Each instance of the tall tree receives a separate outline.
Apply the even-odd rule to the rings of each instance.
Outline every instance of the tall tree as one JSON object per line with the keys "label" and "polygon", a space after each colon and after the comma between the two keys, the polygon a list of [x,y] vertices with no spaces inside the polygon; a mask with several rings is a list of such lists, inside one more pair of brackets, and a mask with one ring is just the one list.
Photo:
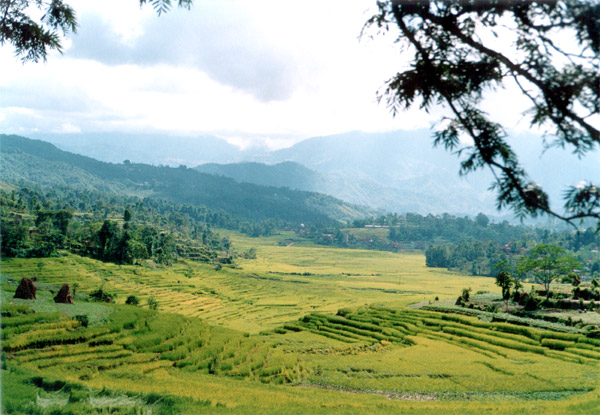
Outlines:
{"label": "tall tree", "polygon": [[542,244],[534,248],[527,257],[522,257],[517,265],[517,270],[522,273],[532,275],[539,283],[543,284],[546,294],[548,298],[550,291],[550,284],[559,277],[568,273],[581,266],[577,259],[569,255],[561,248],[557,246]]}
{"label": "tall tree", "polygon": [[502,293],[502,297],[505,302],[505,308],[508,309],[508,302],[510,298],[510,292],[511,288],[516,284],[509,271],[503,270],[496,275],[496,285],[501,287]]}
{"label": "tall tree", "polygon": [[[565,193],[565,214],[550,206],[547,193],[529,177],[507,140],[503,126],[493,121],[482,109],[482,101],[486,91],[512,83],[532,105],[527,114],[531,125],[543,128],[552,139],[551,144],[565,147],[582,156],[600,145],[598,118],[600,106],[600,3],[596,0],[546,0],[533,2],[528,0],[382,0],[377,2],[379,12],[367,22],[366,27],[376,27],[386,31],[393,27],[399,28],[399,40],[413,55],[409,68],[391,78],[380,95],[387,103],[394,115],[403,109],[418,105],[427,111],[440,103],[450,114],[434,134],[434,144],[456,151],[462,156],[460,173],[465,174],[488,167],[496,177],[492,187],[497,190],[497,208],[510,207],[520,216],[547,214],[571,223],[582,218],[596,218],[600,228],[600,186],[586,181],[568,188]],[[569,42],[562,42],[564,37],[573,37],[577,50],[571,50]],[[512,48],[497,39],[513,38]],[[473,144],[465,147],[460,144],[463,137],[471,140]]]}

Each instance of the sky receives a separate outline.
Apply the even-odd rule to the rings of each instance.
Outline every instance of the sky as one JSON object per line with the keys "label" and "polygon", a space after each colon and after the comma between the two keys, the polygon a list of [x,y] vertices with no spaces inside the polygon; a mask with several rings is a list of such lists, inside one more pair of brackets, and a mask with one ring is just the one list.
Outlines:
{"label": "sky", "polygon": [[[375,0],[339,0],[291,2],[259,0],[196,0],[191,10],[175,9],[158,17],[149,5],[140,9],[138,0],[69,0],[78,17],[78,32],[63,39],[63,54],[51,52],[46,62],[22,64],[9,45],[0,47],[0,132],[25,135],[37,132],[45,133],[104,132],[157,133],[188,136],[211,134],[243,147],[264,146],[273,149],[285,147],[306,138],[357,130],[371,132],[427,128],[440,119],[441,112],[435,109],[429,114],[415,108],[393,117],[384,103],[377,103],[377,93],[395,73],[405,68],[410,56],[402,54],[392,35],[359,36],[364,23],[375,11]],[[510,90],[501,90],[489,98],[489,108],[510,108],[513,112],[503,111],[497,114],[508,128],[526,128],[519,114],[526,108],[525,103],[516,102]]]}

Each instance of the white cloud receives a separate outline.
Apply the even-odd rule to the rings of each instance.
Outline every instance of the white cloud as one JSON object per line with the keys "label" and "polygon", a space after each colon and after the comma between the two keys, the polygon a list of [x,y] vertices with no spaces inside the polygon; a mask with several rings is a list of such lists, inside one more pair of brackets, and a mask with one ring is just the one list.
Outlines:
{"label": "white cloud", "polygon": [[[394,120],[384,103],[376,103],[376,93],[393,74],[403,68],[409,56],[402,56],[392,36],[378,36],[373,40],[358,38],[363,25],[370,15],[371,2],[342,0],[287,2],[259,0],[248,2],[238,0],[196,1],[191,11],[177,10],[158,18],[150,7],[139,8],[136,2],[71,0],[80,20],[79,34],[66,41],[65,55],[51,53],[47,63],[21,65],[7,46],[0,49],[0,64],[4,68],[0,81],[0,130],[24,132],[30,130],[57,131],[71,125],[85,132],[109,131],[156,132],[190,135],[211,132],[242,145],[264,145],[280,147],[310,136],[331,134],[352,130],[376,131],[423,128],[440,118],[440,110],[427,114],[417,108],[400,114]],[[491,99],[491,109],[503,108],[497,115],[503,118],[505,108],[518,108],[510,91],[502,92]],[[514,115],[506,119],[514,124]]]}
{"label": "white cloud", "polygon": [[73,123],[63,123],[58,130],[52,132],[61,133],[80,133],[81,129],[77,126],[72,124]]}

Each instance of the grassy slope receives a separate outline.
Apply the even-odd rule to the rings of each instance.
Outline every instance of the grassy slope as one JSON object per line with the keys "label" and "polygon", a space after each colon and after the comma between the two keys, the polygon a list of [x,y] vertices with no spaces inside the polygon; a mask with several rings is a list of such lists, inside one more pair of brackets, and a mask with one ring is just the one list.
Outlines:
{"label": "grassy slope", "polygon": [[[201,412],[222,413],[482,413],[493,409],[497,413],[591,414],[598,408],[598,359],[561,351],[544,350],[542,354],[511,347],[532,339],[512,339],[504,346],[492,344],[502,333],[478,327],[478,320],[465,318],[463,322],[447,322],[435,313],[409,310],[402,306],[416,301],[455,297],[462,287],[470,286],[475,290],[498,291],[491,279],[464,277],[426,268],[421,254],[331,249],[311,246],[277,246],[287,235],[257,240],[230,234],[239,250],[256,245],[259,259],[242,261],[238,268],[216,271],[205,265],[184,263],[168,268],[117,266],[71,255],[55,259],[2,260],[2,304],[15,303],[35,304],[36,314],[62,312],[56,321],[32,325],[30,334],[3,329],[7,371],[3,371],[3,405],[17,414],[26,407],[33,410],[48,402],[68,409],[80,405],[73,413],[93,413],[89,402],[100,398],[94,392],[108,387],[115,402],[136,402],[159,413],[197,413]],[[395,307],[399,314],[389,315],[382,321],[406,321],[415,333],[404,337],[415,345],[378,341],[367,332],[352,343],[309,331],[277,333],[271,331],[315,311],[330,317],[341,307],[358,307],[368,303]],[[82,295],[103,284],[106,290],[118,292],[118,304],[130,294],[157,299],[161,312],[156,314],[143,309],[83,302],[80,297],[75,306],[53,304],[49,290],[62,282],[78,283]],[[46,348],[16,347],[29,339],[97,330],[113,326],[113,332],[100,335],[105,344],[91,345],[89,340]],[[11,299],[16,284],[7,283],[7,276],[16,277],[38,275],[41,294],[35,302]],[[57,393],[33,387],[30,382],[35,375],[91,387],[93,391],[63,388]],[[89,329],[78,328],[71,318],[78,313],[94,316]],[[375,320],[384,314],[378,309],[365,308],[354,318]],[[599,347],[574,350],[595,357]],[[72,398],[77,393],[92,394],[82,402]],[[162,395],[162,403],[153,402],[152,393]],[[484,341],[464,336],[475,333]],[[115,406],[122,413],[128,413],[124,406]],[[64,407],[64,399],[73,401]]]}
{"label": "grassy slope", "polygon": [[193,169],[164,167],[141,164],[120,164],[106,163],[87,157],[60,150],[49,143],[13,135],[0,135],[0,146],[3,162],[0,166],[0,177],[9,184],[26,183],[53,187],[59,185],[83,189],[94,189],[105,192],[115,192],[138,196],[145,196],[168,200],[179,203],[205,206],[212,210],[221,210],[240,217],[252,220],[279,219],[294,222],[328,222],[363,217],[372,213],[371,209],[350,204],[327,195],[315,193],[236,182],[232,179],[201,173]]}

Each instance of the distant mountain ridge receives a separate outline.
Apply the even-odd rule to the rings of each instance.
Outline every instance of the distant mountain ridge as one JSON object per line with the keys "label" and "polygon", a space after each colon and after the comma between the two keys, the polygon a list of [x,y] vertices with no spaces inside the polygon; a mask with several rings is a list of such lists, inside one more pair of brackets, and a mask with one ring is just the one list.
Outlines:
{"label": "distant mountain ridge", "polygon": [[[377,133],[353,132],[307,139],[287,148],[276,151],[241,150],[223,140],[208,136],[194,138],[188,137],[150,136],[146,142],[144,137],[121,134],[108,134],[44,135],[61,147],[79,148],[81,153],[106,161],[120,162],[124,159],[156,164],[197,166],[198,171],[234,178],[238,183],[250,183],[318,192],[331,195],[347,202],[400,213],[412,212],[424,214],[437,214],[446,212],[457,215],[475,215],[480,212],[490,215],[499,215],[495,207],[495,194],[488,189],[493,180],[489,171],[482,170],[464,177],[459,177],[460,159],[443,149],[432,147],[431,130],[420,130]],[[600,181],[600,152],[590,153],[582,160],[562,149],[542,149],[540,136],[521,134],[509,139],[534,180],[548,189],[554,206],[561,206],[561,196],[566,187],[582,180]],[[119,143],[119,153],[106,151],[116,139]],[[183,142],[185,151],[175,148]],[[510,216],[510,212],[504,210],[502,214]]]}
{"label": "distant mountain ridge", "polygon": [[205,164],[195,167],[196,170],[205,173],[224,176],[231,178],[239,182],[245,182],[268,186],[285,187],[296,190],[317,191],[316,189],[324,187],[319,184],[327,180],[322,175],[296,162],[287,161],[271,165],[255,162],[246,162],[227,164],[219,164],[213,163]]}
{"label": "distant mountain ridge", "polygon": [[0,135],[0,148],[2,159],[0,170],[0,180],[15,184],[35,183],[44,186],[62,185],[165,199],[177,202],[204,206],[255,220],[274,219],[297,222],[344,220],[365,216],[374,212],[367,208],[354,205],[322,194],[237,182],[229,178],[206,174],[184,167],[175,168],[154,166],[129,162],[121,164],[101,162],[88,157],[63,151],[48,143],[17,136]]}
{"label": "distant mountain ridge", "polygon": [[307,139],[289,148],[271,152],[252,150],[243,151],[225,141],[211,136],[193,137],[172,137],[159,135],[107,134],[40,134],[36,136],[49,141],[64,149],[105,161],[120,163],[126,159],[135,162],[175,166],[198,166],[197,171],[233,178],[239,183],[249,183],[324,193],[351,203],[395,212],[440,213],[445,212],[471,214],[494,211],[492,194],[487,193],[487,182],[475,191],[470,181],[459,178],[456,172],[459,164],[453,156],[431,148],[428,130],[419,130],[415,132],[398,132],[371,134],[356,132]]}
{"label": "distant mountain ridge", "polygon": [[49,142],[66,151],[87,156],[102,161],[116,163],[121,163],[126,160],[137,163],[172,166],[186,165],[192,167],[200,164],[211,163],[228,163],[241,160],[243,152],[237,147],[217,137],[206,135],[195,137],[183,137],[155,134],[96,133],[57,134],[45,133],[37,133],[30,137]]}
{"label": "distant mountain ridge", "polygon": [[492,194],[487,191],[487,178],[483,176],[471,178],[460,178],[457,173],[458,162],[454,156],[441,149],[432,149],[429,129],[366,134],[361,132],[353,132],[323,137],[316,137],[305,140],[291,147],[260,156],[267,163],[290,161],[297,162],[324,175],[328,179],[317,190],[351,202],[402,213],[411,212],[437,214],[446,212],[468,214],[494,211]]}

